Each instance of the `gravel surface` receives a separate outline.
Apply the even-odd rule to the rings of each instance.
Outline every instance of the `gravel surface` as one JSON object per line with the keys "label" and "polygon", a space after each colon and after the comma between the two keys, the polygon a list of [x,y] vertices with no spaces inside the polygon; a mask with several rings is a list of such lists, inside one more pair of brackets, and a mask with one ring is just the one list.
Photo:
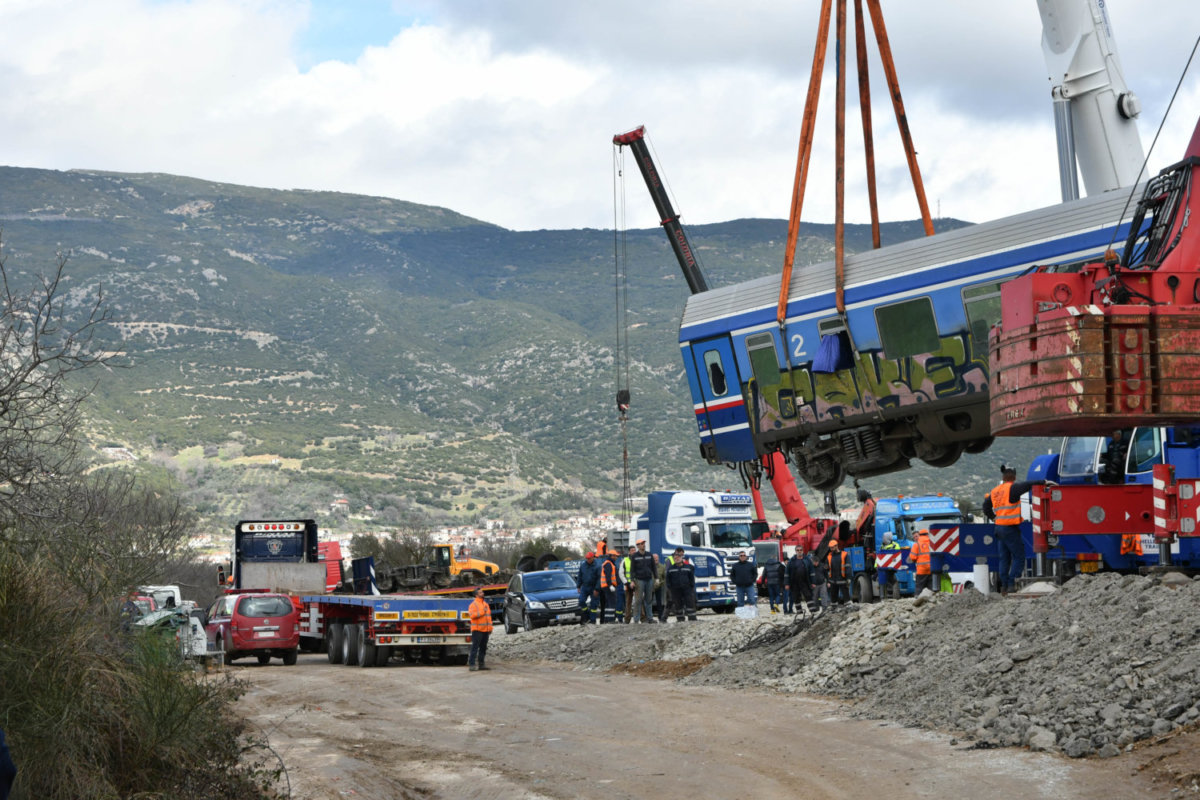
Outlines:
{"label": "gravel surface", "polygon": [[1020,746],[1072,756],[1113,756],[1141,740],[1168,733],[1200,719],[1200,583],[1175,574],[1156,576],[1101,575],[1076,577],[1060,587],[1037,583],[1019,597],[986,597],[974,591],[846,607],[815,615],[760,614],[756,619],[703,613],[697,622],[646,625],[562,626],[511,635],[494,634],[489,650],[497,659],[546,660],[570,663],[574,669],[643,671],[687,683],[830,695],[847,701],[853,714],[953,732],[978,747]]}

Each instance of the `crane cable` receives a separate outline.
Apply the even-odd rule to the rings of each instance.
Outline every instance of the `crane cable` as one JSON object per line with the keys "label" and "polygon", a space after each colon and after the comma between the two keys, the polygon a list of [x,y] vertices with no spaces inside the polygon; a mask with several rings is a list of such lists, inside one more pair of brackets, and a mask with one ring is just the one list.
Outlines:
{"label": "crane cable", "polygon": [[622,455],[622,506],[620,520],[622,529],[629,532],[633,509],[629,462],[628,433],[628,413],[630,402],[628,330],[627,243],[625,220],[625,190],[623,149],[615,144],[613,149],[614,235],[614,275],[616,338],[614,353],[616,400],[621,437]]}

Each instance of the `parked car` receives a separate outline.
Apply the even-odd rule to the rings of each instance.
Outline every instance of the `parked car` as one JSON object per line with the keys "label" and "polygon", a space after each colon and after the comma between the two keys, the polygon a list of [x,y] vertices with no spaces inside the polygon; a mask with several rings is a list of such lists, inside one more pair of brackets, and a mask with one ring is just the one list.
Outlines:
{"label": "parked car", "polygon": [[257,592],[221,595],[207,611],[206,638],[213,651],[223,654],[224,663],[230,664],[237,658],[255,656],[260,664],[267,664],[273,656],[281,658],[286,666],[296,664],[299,641],[298,616],[295,606],[286,594]]}
{"label": "parked car", "polygon": [[552,569],[516,574],[509,583],[504,600],[503,621],[507,633],[516,633],[519,627],[529,630],[555,623],[579,622],[580,610],[577,584],[572,576],[566,570]]}
{"label": "parked car", "polygon": [[200,617],[204,612],[197,610],[193,612],[187,605],[160,609],[144,615],[134,623],[134,629],[139,630],[153,631],[173,641],[182,658],[207,658],[207,641],[206,632]]}

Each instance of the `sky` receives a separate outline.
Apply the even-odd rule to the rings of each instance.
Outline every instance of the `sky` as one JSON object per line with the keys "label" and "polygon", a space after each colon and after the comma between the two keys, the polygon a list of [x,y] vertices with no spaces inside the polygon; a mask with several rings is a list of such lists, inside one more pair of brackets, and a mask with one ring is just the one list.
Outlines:
{"label": "sky", "polygon": [[[7,166],[169,173],[243,185],[362,193],[443,207],[514,230],[653,227],[659,221],[631,158],[624,181],[616,180],[613,135],[645,124],[655,157],[685,225],[754,217],[787,218],[820,4],[817,0],[605,0],[0,0],[0,163]],[[881,1],[931,213],[980,222],[1059,202],[1059,183],[1047,70],[1041,48],[1041,21],[1034,0],[987,2],[952,0]],[[1146,149],[1164,125],[1148,165],[1153,173],[1181,157],[1200,113],[1200,63],[1183,75],[1200,29],[1194,0],[1105,0],[1126,80],[1141,100],[1140,131]],[[873,42],[871,79],[881,217],[887,221],[920,216]],[[802,220],[831,223],[834,215],[832,55],[828,57]],[[850,137],[846,178],[848,222],[869,220],[860,144]],[[858,131],[856,90],[849,90],[847,128]],[[1174,110],[1163,117],[1182,75]]]}

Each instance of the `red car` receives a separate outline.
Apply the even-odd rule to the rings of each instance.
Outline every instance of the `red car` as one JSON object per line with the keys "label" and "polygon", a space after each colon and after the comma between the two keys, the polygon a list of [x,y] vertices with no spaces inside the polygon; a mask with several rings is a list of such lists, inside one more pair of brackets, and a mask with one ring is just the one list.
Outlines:
{"label": "red car", "polygon": [[205,627],[208,641],[213,651],[223,653],[224,664],[230,664],[237,658],[255,656],[260,664],[266,664],[274,657],[281,658],[285,666],[296,664],[299,639],[296,609],[288,595],[274,593],[226,594],[218,598],[208,610]]}

